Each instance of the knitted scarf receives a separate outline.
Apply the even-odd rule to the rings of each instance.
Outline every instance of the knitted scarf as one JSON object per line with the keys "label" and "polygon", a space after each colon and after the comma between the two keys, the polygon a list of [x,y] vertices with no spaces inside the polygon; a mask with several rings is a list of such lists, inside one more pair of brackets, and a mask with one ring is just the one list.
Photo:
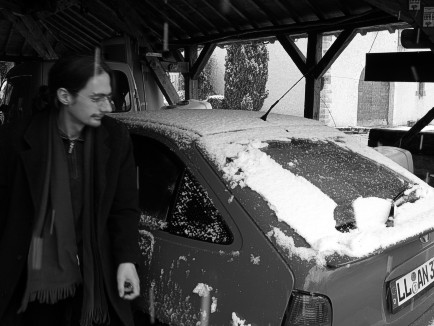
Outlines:
{"label": "knitted scarf", "polygon": [[[100,257],[97,244],[93,194],[93,136],[94,130],[85,127],[84,162],[84,187],[82,225],[83,239],[83,261],[81,266],[78,257],[70,189],[68,168],[64,146],[57,127],[57,116],[54,112],[49,115],[49,124],[47,161],[40,205],[35,220],[28,258],[27,269],[27,284],[20,311],[25,311],[28,302],[35,301],[52,304],[66,298],[74,296],[78,285],[83,282],[83,301],[81,319],[81,325],[86,326],[93,322],[104,323],[109,321],[108,309],[104,291]],[[80,266],[83,271],[83,278],[80,270]]]}

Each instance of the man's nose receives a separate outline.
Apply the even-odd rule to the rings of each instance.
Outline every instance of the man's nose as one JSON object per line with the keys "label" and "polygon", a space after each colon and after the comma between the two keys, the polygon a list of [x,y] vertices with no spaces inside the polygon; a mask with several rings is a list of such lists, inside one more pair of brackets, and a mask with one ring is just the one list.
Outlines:
{"label": "man's nose", "polygon": [[101,108],[101,111],[105,113],[109,113],[113,111],[115,107],[113,100],[105,96],[103,104]]}

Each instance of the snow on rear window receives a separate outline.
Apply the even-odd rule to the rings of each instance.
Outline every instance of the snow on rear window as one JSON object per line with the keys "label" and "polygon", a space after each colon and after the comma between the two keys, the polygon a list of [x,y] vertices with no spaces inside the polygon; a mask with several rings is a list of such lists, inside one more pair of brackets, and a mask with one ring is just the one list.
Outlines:
{"label": "snow on rear window", "polygon": [[[355,223],[353,203],[357,198],[364,197],[392,198],[402,190],[409,188],[409,182],[405,181],[394,172],[375,162],[353,152],[336,145],[330,141],[295,139],[288,142],[276,141],[271,141],[261,150],[285,169],[290,171],[295,175],[302,177],[332,199],[336,204],[333,214],[337,227],[351,227],[351,223]],[[315,204],[315,196],[307,195],[307,199],[310,204]]]}
{"label": "snow on rear window", "polygon": [[[301,258],[323,262],[323,257],[336,253],[353,257],[361,257],[434,227],[433,192],[430,187],[416,184],[418,180],[396,167],[392,170],[384,167],[389,161],[378,157],[374,151],[363,148],[360,152],[368,155],[364,157],[350,150],[351,142],[333,137],[320,139],[287,137],[287,139],[262,141],[251,139],[226,142],[221,139],[207,139],[200,144],[202,149],[208,150],[209,156],[216,164],[230,187],[247,187],[260,195],[275,213],[279,221],[284,222],[305,239],[317,256],[313,256],[311,251]],[[385,223],[373,223],[384,218],[384,207],[397,193],[406,188],[406,200],[395,211],[395,227],[386,227]],[[372,219],[368,227],[359,222],[361,227],[357,229],[357,217],[362,218],[366,205],[371,207]],[[294,248],[294,241],[281,239],[286,234],[269,233],[273,226],[270,222],[270,229],[264,231],[274,238],[279,237],[278,243]],[[349,226],[339,231],[339,226]],[[356,204],[363,198],[363,205]],[[294,253],[306,252],[298,250]]]}

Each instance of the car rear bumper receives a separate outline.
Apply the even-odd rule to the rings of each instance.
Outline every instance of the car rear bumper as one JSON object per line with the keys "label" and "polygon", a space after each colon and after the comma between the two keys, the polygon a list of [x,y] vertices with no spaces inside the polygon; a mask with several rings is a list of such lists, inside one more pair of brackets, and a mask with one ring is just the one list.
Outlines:
{"label": "car rear bumper", "polygon": [[410,326],[431,326],[434,320],[434,304],[430,306],[427,311],[426,311],[416,320],[409,325]]}

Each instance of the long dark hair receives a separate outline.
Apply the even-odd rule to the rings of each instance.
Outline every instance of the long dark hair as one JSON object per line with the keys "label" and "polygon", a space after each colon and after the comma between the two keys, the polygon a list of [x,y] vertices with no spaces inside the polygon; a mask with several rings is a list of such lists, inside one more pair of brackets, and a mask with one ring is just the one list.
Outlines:
{"label": "long dark hair", "polygon": [[96,75],[99,75],[105,72],[110,75],[111,86],[113,90],[113,80],[114,80],[112,71],[102,59],[96,61],[94,57],[88,56],[68,56],[60,59],[53,65],[49,72],[48,79],[48,85],[51,103],[56,105],[57,101],[57,90],[60,88],[64,88],[69,91],[72,95],[76,95],[80,90],[84,88],[89,80]]}

